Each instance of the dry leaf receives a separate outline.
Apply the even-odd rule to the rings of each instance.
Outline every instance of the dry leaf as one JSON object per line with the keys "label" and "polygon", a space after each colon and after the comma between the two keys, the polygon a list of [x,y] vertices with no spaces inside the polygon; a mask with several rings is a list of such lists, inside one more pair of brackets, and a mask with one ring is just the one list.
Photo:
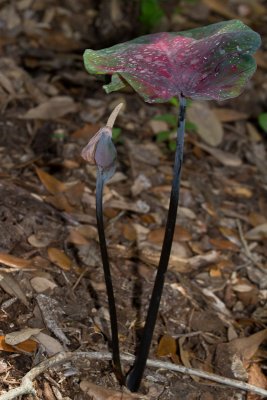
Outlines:
{"label": "dry leaf", "polygon": [[167,356],[171,356],[176,355],[177,349],[176,341],[172,336],[168,335],[163,335],[160,340],[157,350],[157,355],[158,357]]}
{"label": "dry leaf", "polygon": [[74,209],[73,208],[69,203],[64,193],[58,193],[57,195],[51,196],[45,196],[44,198],[45,202],[51,205],[57,209],[59,210],[63,210],[69,213],[73,212]]}
{"label": "dry leaf", "polygon": [[233,340],[229,344],[234,351],[241,355],[243,360],[250,360],[254,355],[263,341],[267,338],[267,329],[258,332],[250,336],[242,338],[238,338]]}
{"label": "dry leaf", "polygon": [[210,154],[221,163],[226,166],[233,167],[238,167],[242,165],[242,161],[239,157],[234,154],[210,147],[202,143],[197,143],[196,145]]}
{"label": "dry leaf", "polygon": [[15,346],[11,346],[5,343],[5,336],[0,336],[0,350],[2,350],[8,352],[19,353],[17,352],[26,353],[32,353],[36,351],[37,347],[37,343],[33,340],[30,339],[18,344]]}
{"label": "dry leaf", "polygon": [[110,389],[105,388],[94,384],[92,382],[86,381],[85,380],[80,382],[80,387],[82,391],[87,393],[87,395],[91,396],[93,400],[119,400],[146,399],[146,397],[135,393],[124,393],[121,391],[117,391]]}
{"label": "dry leaf", "polygon": [[97,124],[93,124],[87,123],[81,128],[77,130],[71,134],[72,138],[77,139],[84,138],[88,140],[101,128],[101,125]]}
{"label": "dry leaf", "polygon": [[228,239],[231,242],[237,246],[241,247],[241,242],[239,237],[235,231],[230,228],[221,226],[223,227],[219,227],[219,229],[222,235]]}
{"label": "dry leaf", "polygon": [[66,186],[65,184],[46,172],[41,169],[36,167],[35,169],[38,176],[40,180],[48,192],[54,195],[64,192],[66,190]]}
{"label": "dry leaf", "polygon": [[[192,236],[190,232],[186,229],[181,226],[176,225],[175,227],[174,236],[174,241],[179,242],[186,242],[191,240]],[[153,230],[149,232],[147,239],[152,242],[158,244],[162,244],[163,242],[165,232],[165,228],[161,227]]]}
{"label": "dry leaf", "polygon": [[153,133],[156,134],[163,131],[167,131],[169,130],[169,126],[168,125],[165,121],[157,120],[154,119],[149,121],[149,125]]}
{"label": "dry leaf", "polygon": [[88,240],[75,228],[74,228],[70,230],[69,235],[67,239],[68,242],[73,244],[80,245],[86,245],[88,244]]}
{"label": "dry leaf", "polygon": [[44,277],[35,277],[30,280],[32,288],[38,293],[42,293],[48,290],[53,290],[53,289],[58,286],[52,281]]}
{"label": "dry leaf", "polygon": [[[263,372],[262,371],[259,365],[255,363],[254,363],[250,365],[248,372],[248,383],[264,389],[267,389],[267,379]],[[262,398],[263,397],[253,393],[248,393],[247,396],[247,400],[261,400]]]}
{"label": "dry leaf", "polygon": [[267,69],[267,61],[266,52],[261,51],[263,50],[258,50],[255,54],[255,58],[258,66],[264,69]]}
{"label": "dry leaf", "polygon": [[220,0],[203,0],[203,3],[207,6],[213,11],[229,19],[236,19],[239,17],[234,13],[233,13],[227,3]]}
{"label": "dry leaf", "polygon": [[68,96],[56,96],[47,101],[46,101],[35,107],[29,110],[22,118],[27,119],[36,119],[47,120],[56,119],[62,117],[68,113],[72,112],[76,112],[79,106],[74,102],[72,98]]}
{"label": "dry leaf", "polygon": [[5,335],[5,343],[10,345],[13,346],[26,341],[26,340],[30,339],[32,335],[37,335],[43,329],[37,328],[24,328],[26,329],[22,329],[19,331],[12,332],[10,333]]}
{"label": "dry leaf", "polygon": [[70,270],[72,264],[72,260],[61,250],[57,248],[50,247],[49,249],[48,247],[48,256],[51,262],[52,262],[62,269],[65,270]]}
{"label": "dry leaf", "polygon": [[187,266],[189,269],[195,269],[202,268],[210,264],[212,264],[218,262],[220,259],[220,253],[214,250],[203,254],[201,254],[193,257],[188,260]]}
{"label": "dry leaf", "polygon": [[245,120],[249,118],[249,115],[245,113],[240,112],[233,109],[223,108],[216,108],[212,110],[215,112],[215,113],[218,119],[222,122],[232,122],[236,121]]}
{"label": "dry leaf", "polygon": [[31,246],[38,248],[43,248],[47,246],[51,241],[52,240],[45,232],[39,233],[41,232],[38,232],[35,234],[30,235],[27,239],[28,243],[32,245]]}
{"label": "dry leaf", "polygon": [[217,116],[213,110],[209,108],[207,102],[193,102],[191,106],[188,109],[188,117],[189,121],[195,124],[197,132],[204,142],[211,146],[218,146],[222,142],[223,138],[223,129],[222,125]]}
{"label": "dry leaf", "polygon": [[64,348],[58,340],[42,332],[37,333],[39,334],[34,335],[34,336],[39,343],[45,348],[48,355],[51,356],[57,353],[61,352],[65,350]]}
{"label": "dry leaf", "polygon": [[218,250],[225,250],[236,251],[240,251],[240,248],[236,245],[227,240],[223,240],[218,238],[210,238],[209,240],[210,244],[216,248]]}
{"label": "dry leaf", "polygon": [[[186,340],[186,337],[180,337],[178,341],[179,345],[179,349],[180,355],[181,360],[184,366],[188,368],[192,368],[192,366],[190,362],[190,354],[183,346]],[[199,378],[195,376],[191,376],[191,377],[195,382],[199,382],[200,379]]]}
{"label": "dry leaf", "polygon": [[246,233],[245,237],[249,240],[263,240],[267,238],[267,222],[257,226]]}
{"label": "dry leaf", "polygon": [[226,193],[234,197],[248,198],[248,199],[252,197],[253,195],[253,194],[252,190],[247,187],[237,184],[236,186],[228,186],[224,188],[225,193]]}
{"label": "dry leaf", "polygon": [[246,369],[248,362],[254,355],[257,351],[262,342],[267,338],[267,328],[261,331],[248,337],[240,338],[235,339],[228,343],[221,343],[217,345],[216,352],[215,362],[216,370],[225,376],[233,377],[240,379],[247,379],[248,375]]}
{"label": "dry leaf", "polygon": [[17,298],[27,307],[29,306],[29,303],[26,297],[19,284],[12,275],[1,272],[0,275],[0,286],[8,294]]}
{"label": "dry leaf", "polygon": [[27,269],[32,267],[32,264],[30,260],[28,260],[21,258],[5,253],[0,252],[0,262],[10,267],[21,269]]}

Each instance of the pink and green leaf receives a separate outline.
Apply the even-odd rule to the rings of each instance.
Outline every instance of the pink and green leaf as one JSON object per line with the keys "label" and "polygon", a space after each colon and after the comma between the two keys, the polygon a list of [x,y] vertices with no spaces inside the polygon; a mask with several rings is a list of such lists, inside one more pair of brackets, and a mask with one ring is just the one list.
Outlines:
{"label": "pink and green leaf", "polygon": [[192,98],[222,100],[234,97],[240,94],[247,82],[256,70],[256,64],[252,55],[257,50],[261,43],[259,35],[240,21],[234,20],[219,23],[178,33],[169,33],[165,32],[143,36],[133,40],[105,49],[97,51],[87,49],[84,54],[84,61],[87,71],[94,74],[112,74],[111,84],[103,86],[107,92],[121,89],[128,82],[147,102],[165,102],[174,96],[181,95]]}

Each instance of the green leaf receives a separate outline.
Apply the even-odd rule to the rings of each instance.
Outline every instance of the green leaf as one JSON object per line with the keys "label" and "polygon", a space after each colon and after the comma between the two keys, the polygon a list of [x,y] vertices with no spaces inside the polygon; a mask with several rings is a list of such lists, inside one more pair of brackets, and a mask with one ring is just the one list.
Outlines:
{"label": "green leaf", "polygon": [[189,121],[186,121],[185,126],[185,130],[191,132],[197,132],[197,128],[196,124],[193,123]]}
{"label": "green leaf", "polygon": [[162,131],[158,133],[156,137],[156,141],[159,143],[166,141],[169,139],[171,132],[167,131]]}
{"label": "green leaf", "polygon": [[170,104],[176,107],[180,106],[179,105],[179,101],[177,97],[172,97],[169,101]]}
{"label": "green leaf", "polygon": [[169,148],[171,151],[175,151],[176,149],[176,141],[174,140],[169,141],[169,145],[168,143]]}
{"label": "green leaf", "polygon": [[260,126],[266,134],[267,132],[267,112],[265,113],[261,113],[258,118],[258,121]]}
{"label": "green leaf", "polygon": [[119,138],[121,134],[121,128],[113,128],[112,131],[112,138],[115,143]]}
{"label": "green leaf", "polygon": [[161,19],[164,14],[164,13],[162,9],[159,4],[159,0],[141,0],[141,11],[139,19],[140,21],[149,32]]}
{"label": "green leaf", "polygon": [[178,126],[177,125],[177,119],[175,115],[166,113],[167,114],[161,114],[154,117],[154,121],[155,120],[163,121],[167,123],[172,127]]}

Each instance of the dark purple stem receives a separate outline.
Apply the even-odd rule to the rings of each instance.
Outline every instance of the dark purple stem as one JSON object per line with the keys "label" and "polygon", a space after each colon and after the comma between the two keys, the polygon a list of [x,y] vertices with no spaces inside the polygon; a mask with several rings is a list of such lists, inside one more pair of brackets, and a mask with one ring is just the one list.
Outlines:
{"label": "dark purple stem", "polygon": [[185,124],[186,99],[182,96],[180,97],[179,114],[177,136],[173,179],[167,220],[165,234],[158,268],[154,286],[151,297],[146,320],[137,356],[133,366],[127,378],[126,384],[129,390],[136,392],[139,388],[146,365],[158,312],[164,284],[165,276],[167,269],[172,245],[178,207],[181,171],[183,156]]}
{"label": "dark purple stem", "polygon": [[117,316],[115,304],[115,300],[110,269],[104,229],[103,216],[102,204],[103,192],[104,181],[102,173],[99,168],[97,175],[96,190],[96,210],[97,224],[102,261],[107,294],[108,298],[109,311],[110,317],[111,333],[112,355],[112,359],[116,375],[120,383],[123,384],[124,382],[124,377],[121,366],[118,335]]}

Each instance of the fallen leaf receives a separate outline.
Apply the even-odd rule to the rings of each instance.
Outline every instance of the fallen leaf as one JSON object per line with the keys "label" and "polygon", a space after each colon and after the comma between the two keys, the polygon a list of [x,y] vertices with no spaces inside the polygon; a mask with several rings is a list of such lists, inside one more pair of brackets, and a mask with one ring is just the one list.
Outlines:
{"label": "fallen leaf", "polygon": [[10,333],[5,335],[5,343],[9,345],[13,346],[26,341],[26,340],[30,339],[32,335],[37,335],[43,329],[37,328],[24,328],[26,329],[22,329],[19,331],[12,332]]}
{"label": "fallen leaf", "polygon": [[[174,233],[174,241],[181,242],[186,242],[192,239],[192,236],[190,232],[186,229],[181,226],[176,225]],[[153,230],[149,232],[147,239],[152,242],[154,243],[161,244],[163,241],[165,232],[165,228],[161,227]]]}
{"label": "fallen leaf", "polygon": [[223,250],[236,251],[240,251],[240,248],[236,245],[227,240],[223,240],[218,238],[210,238],[209,240],[210,244],[218,250]]}
{"label": "fallen leaf", "polygon": [[232,229],[227,227],[221,226],[219,229],[222,235],[228,239],[231,242],[237,246],[241,247],[241,242],[239,237],[236,232]]}
{"label": "fallen leaf", "polygon": [[164,131],[168,131],[169,129],[169,128],[168,124],[164,121],[153,119],[149,121],[149,125],[151,129],[154,134],[158,134],[160,132]]}
{"label": "fallen leaf", "polygon": [[189,259],[187,263],[188,265],[189,271],[191,267],[191,269],[195,269],[202,268],[210,264],[212,264],[218,262],[220,259],[220,253],[214,250],[211,251],[204,254],[197,255]]}
{"label": "fallen leaf", "polygon": [[201,138],[204,142],[211,146],[218,146],[222,142],[223,138],[223,127],[216,114],[213,110],[209,108],[208,102],[193,102],[191,106],[189,107],[187,112],[189,121],[195,124],[197,132]]}
{"label": "fallen leaf", "polygon": [[64,192],[67,189],[65,184],[46,172],[41,169],[37,167],[35,169],[38,176],[40,180],[48,192],[54,195]]}
{"label": "fallen leaf", "polygon": [[97,124],[86,123],[82,128],[81,128],[72,133],[71,136],[72,138],[77,139],[84,138],[88,140],[89,141],[92,136],[101,128],[101,125]]}
{"label": "fallen leaf", "polygon": [[61,250],[57,248],[50,247],[47,251],[48,251],[48,256],[51,262],[52,262],[62,269],[65,270],[70,270],[72,264],[72,260]]}
{"label": "fallen leaf", "polygon": [[242,355],[245,360],[250,360],[254,355],[263,341],[267,339],[267,328],[265,329],[260,331],[247,337],[234,339],[231,343]]}
{"label": "fallen leaf", "polygon": [[266,52],[264,52],[260,50],[258,50],[255,54],[255,58],[258,66],[264,69],[267,69],[267,61]]}
{"label": "fallen leaf", "polygon": [[[190,353],[183,346],[186,340],[186,337],[181,337],[178,339],[179,347],[179,351],[181,360],[184,366],[188,368],[192,368],[192,366],[190,362]],[[198,377],[194,376],[191,375],[191,377],[195,382],[199,382],[200,379]]]}
{"label": "fallen leaf", "polygon": [[228,186],[224,188],[225,193],[226,193],[234,197],[238,197],[245,198],[249,199],[250,198],[254,195],[253,194],[252,190],[247,187],[243,186],[242,186],[238,184],[238,185],[230,187],[231,186]]}
{"label": "fallen leaf", "polygon": [[56,119],[62,117],[66,114],[76,112],[78,109],[78,105],[74,102],[72,98],[68,96],[55,96],[49,100],[42,103],[36,107],[29,110],[22,118],[27,119],[34,119],[49,120]]}
{"label": "fallen leaf", "polygon": [[267,222],[257,226],[249,231],[245,234],[246,239],[251,240],[263,240],[267,238]]}
{"label": "fallen leaf", "polygon": [[161,338],[157,348],[157,355],[158,357],[167,356],[171,356],[176,355],[177,349],[176,341],[172,336],[168,335],[163,335]]}
{"label": "fallen leaf", "polygon": [[38,332],[40,333],[33,335],[36,339],[45,349],[48,355],[51,356],[57,353],[61,352],[65,350],[64,348],[58,340],[42,332]]}
{"label": "fallen leaf", "polygon": [[88,240],[76,229],[74,228],[70,230],[69,235],[67,239],[68,242],[73,244],[80,245],[86,245],[88,244]]}
{"label": "fallen leaf", "polygon": [[0,350],[2,350],[8,352],[19,353],[17,352],[26,353],[32,353],[36,351],[38,345],[37,344],[35,341],[30,339],[20,343],[15,346],[11,346],[5,342],[5,336],[0,336]]}
{"label": "fallen leaf", "polygon": [[234,154],[210,147],[202,143],[197,143],[196,145],[210,154],[221,163],[226,166],[233,167],[238,167],[242,165],[242,161],[239,157]]}
{"label": "fallen leaf", "polygon": [[227,108],[214,108],[213,110],[215,113],[218,119],[222,122],[232,122],[236,121],[245,120],[249,118],[249,115],[245,113],[240,112],[233,109]]}
{"label": "fallen leaf", "polygon": [[53,290],[53,289],[58,286],[52,281],[44,277],[35,277],[30,280],[32,288],[38,293],[42,293],[48,290]]}
{"label": "fallen leaf", "polygon": [[124,393],[121,391],[117,391],[99,386],[91,382],[83,380],[80,384],[80,387],[82,391],[87,393],[87,395],[92,397],[92,400],[119,400],[146,399],[146,396],[135,394],[137,393]]}
{"label": "fallen leaf", "polygon": [[32,268],[32,264],[30,260],[28,260],[21,258],[5,253],[0,252],[0,263],[2,263],[10,267],[21,269],[25,269]]}
{"label": "fallen leaf", "polygon": [[70,205],[64,193],[59,193],[53,196],[45,196],[44,198],[45,202],[51,205],[57,209],[59,210],[63,210],[69,213],[73,212],[74,208]]}
{"label": "fallen leaf", "polygon": [[16,297],[27,307],[29,307],[29,303],[26,297],[19,284],[12,275],[4,273],[5,272],[0,272],[0,287],[7,293],[12,296]]}
{"label": "fallen leaf", "polygon": [[47,246],[51,241],[51,238],[45,234],[45,232],[40,233],[40,232],[35,233],[37,234],[33,234],[29,236],[27,240],[30,245],[37,248],[43,248]]}
{"label": "fallen leaf", "polygon": [[[255,363],[252,363],[249,368],[248,371],[248,383],[264,389],[267,389],[267,379],[263,372],[262,371],[259,365]],[[248,393],[247,396],[247,400],[261,400],[262,398],[263,397],[253,393]]]}
{"label": "fallen leaf", "polygon": [[246,125],[247,132],[250,140],[255,143],[258,143],[262,141],[262,137],[261,135],[255,126],[251,123],[247,122]]}
{"label": "fallen leaf", "polygon": [[236,19],[239,17],[234,13],[232,12],[228,4],[229,3],[222,3],[221,0],[203,0],[203,3],[207,6],[213,11],[229,19]]}

